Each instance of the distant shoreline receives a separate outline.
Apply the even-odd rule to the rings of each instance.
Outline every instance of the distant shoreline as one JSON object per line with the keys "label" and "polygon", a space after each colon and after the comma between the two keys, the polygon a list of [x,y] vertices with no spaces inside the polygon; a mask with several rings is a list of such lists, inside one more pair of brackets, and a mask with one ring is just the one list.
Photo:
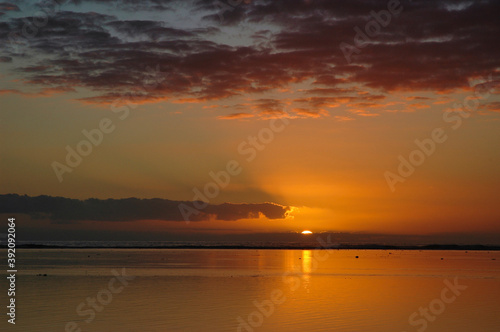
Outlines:
{"label": "distant shoreline", "polygon": [[[149,246],[74,246],[54,245],[32,244],[17,245],[17,249],[234,249],[285,250],[311,250],[315,249],[322,250],[328,249],[339,250],[443,250],[466,251],[500,251],[500,246],[474,245],[438,245],[440,244],[424,245],[396,246],[390,245],[365,244],[361,245],[351,245],[343,244],[338,246],[324,247],[320,247],[316,245],[308,245],[300,244],[294,245],[286,244],[279,246],[273,246],[263,245],[259,246],[249,245],[175,245]],[[7,246],[2,244],[1,249],[7,249]]]}

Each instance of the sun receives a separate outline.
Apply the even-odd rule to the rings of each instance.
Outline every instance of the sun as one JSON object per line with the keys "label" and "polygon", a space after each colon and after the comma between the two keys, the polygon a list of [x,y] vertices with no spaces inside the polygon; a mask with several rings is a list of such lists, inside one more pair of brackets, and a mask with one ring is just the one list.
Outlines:
{"label": "sun", "polygon": [[300,233],[304,235],[309,235],[313,233],[309,230],[305,230]]}

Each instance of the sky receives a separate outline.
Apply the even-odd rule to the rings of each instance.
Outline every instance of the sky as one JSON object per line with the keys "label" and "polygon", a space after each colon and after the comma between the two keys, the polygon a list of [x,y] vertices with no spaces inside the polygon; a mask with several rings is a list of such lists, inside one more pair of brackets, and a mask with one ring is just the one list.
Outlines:
{"label": "sky", "polygon": [[[2,196],[2,212],[25,215],[27,228],[109,231],[125,227],[131,232],[243,233],[276,232],[361,232],[416,235],[441,233],[500,234],[500,129],[499,1],[356,1],[282,0],[271,1],[153,0],[72,0],[0,2],[0,194],[63,197],[84,207],[81,214],[61,217],[60,208],[32,210],[30,204],[13,207],[6,204],[14,196]],[[126,204],[125,198],[137,198],[135,216],[128,219],[105,204]],[[104,213],[95,218],[96,201]],[[153,208],[151,199],[160,199]]]}

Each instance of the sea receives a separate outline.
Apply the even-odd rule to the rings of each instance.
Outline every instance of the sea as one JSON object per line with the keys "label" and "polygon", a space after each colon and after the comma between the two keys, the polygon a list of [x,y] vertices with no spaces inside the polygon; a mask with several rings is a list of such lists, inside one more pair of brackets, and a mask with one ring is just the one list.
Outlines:
{"label": "sea", "polygon": [[[0,289],[3,310],[0,331],[45,332],[98,332],[221,331],[252,332],[256,331],[423,332],[500,332],[500,251],[430,250],[391,250],[300,249],[256,248],[190,248],[184,243],[175,248],[158,248],[159,243],[140,244],[115,243],[90,249],[91,243],[66,243],[60,248],[17,248],[15,282],[15,324],[9,323],[7,292],[10,286],[9,273],[3,268]],[[7,250],[1,249],[2,257],[7,257]]]}

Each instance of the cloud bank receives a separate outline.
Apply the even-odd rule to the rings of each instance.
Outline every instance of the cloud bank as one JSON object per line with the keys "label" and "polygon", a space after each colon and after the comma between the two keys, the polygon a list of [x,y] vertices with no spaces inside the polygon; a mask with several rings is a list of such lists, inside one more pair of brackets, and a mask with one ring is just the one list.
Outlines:
{"label": "cloud bank", "polygon": [[8,194],[0,196],[0,213],[18,213],[27,214],[36,219],[49,219],[54,222],[93,221],[128,221],[151,220],[178,221],[185,221],[179,209],[179,205],[182,204],[200,212],[191,216],[190,221],[196,221],[219,220],[234,221],[242,219],[256,219],[263,216],[269,219],[285,219],[291,207],[271,203],[251,204],[236,204],[226,203],[218,205],[210,204],[203,209],[197,210],[195,202],[179,201],[173,201],[165,199],[140,199],[136,198],[116,199],[90,199],[82,200],[59,197],[45,196],[30,197],[26,195]]}
{"label": "cloud bank", "polygon": [[[265,104],[246,105],[220,115],[221,119],[259,118],[274,115],[320,118],[328,115],[336,106],[360,103],[373,103],[382,107],[387,94],[396,91],[423,91],[444,92],[468,88],[469,78],[500,73],[499,15],[500,3],[494,0],[470,1],[401,1],[402,12],[396,16],[347,61],[339,45],[353,42],[356,27],[363,27],[374,17],[369,13],[387,9],[387,3],[373,0],[355,0],[341,4],[327,0],[271,0],[245,1],[222,13],[214,1],[191,0],[117,1],[94,0],[88,1],[68,0],[50,16],[46,24],[38,28],[26,27],[26,23],[35,21],[23,4],[0,3],[4,15],[0,27],[1,62],[9,64],[10,72],[19,76],[26,89],[35,87],[50,92],[87,91],[89,96],[74,98],[86,103],[108,104],[124,93],[133,96],[135,102],[157,102],[161,101],[188,102],[219,101],[229,103],[232,97],[253,95],[253,99],[266,99]],[[186,22],[174,19],[175,15],[197,18]],[[5,88],[1,93],[28,93]],[[22,30],[31,31],[32,38],[23,37]],[[169,18],[162,22],[152,18],[162,15]],[[290,91],[299,92],[303,97],[289,96]],[[19,35],[12,43],[12,33]],[[128,19],[133,11],[135,19]],[[273,93],[272,98],[262,96]]]}

